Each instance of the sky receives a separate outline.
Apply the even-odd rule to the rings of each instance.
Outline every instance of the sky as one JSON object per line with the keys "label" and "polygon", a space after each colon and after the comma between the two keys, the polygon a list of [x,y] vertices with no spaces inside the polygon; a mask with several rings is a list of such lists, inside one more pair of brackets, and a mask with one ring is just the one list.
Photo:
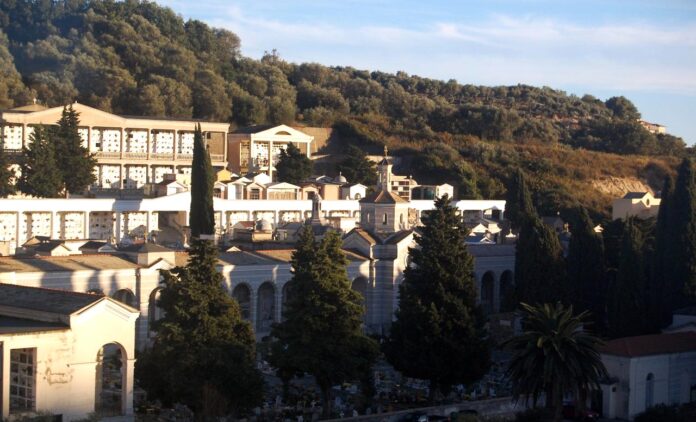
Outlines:
{"label": "sky", "polygon": [[213,26],[231,30],[240,37],[242,54],[258,59],[267,51],[275,49],[282,58],[291,62],[315,62],[331,66],[351,66],[355,68],[390,72],[403,71],[409,74],[445,80],[454,79],[461,83],[493,86],[523,84],[551,87],[581,96],[587,93],[604,100],[622,94],[635,103],[645,120],[666,125],[669,133],[682,137],[691,145],[696,144],[696,0],[686,0],[397,0],[159,0],[184,18],[201,20]]}

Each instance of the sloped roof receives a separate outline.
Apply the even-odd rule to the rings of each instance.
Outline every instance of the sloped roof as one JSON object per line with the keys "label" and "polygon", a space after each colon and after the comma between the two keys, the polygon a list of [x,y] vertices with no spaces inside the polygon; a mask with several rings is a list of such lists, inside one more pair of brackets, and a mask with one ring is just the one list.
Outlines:
{"label": "sloped roof", "polygon": [[29,319],[4,316],[0,315],[0,334],[6,334],[31,333],[47,331],[65,330],[69,329],[68,325],[60,322],[52,322],[38,321]]}
{"label": "sloped roof", "polygon": [[147,253],[168,252],[172,252],[172,250],[163,246],[150,242],[141,243],[120,247],[119,251],[123,252],[138,253]]}
{"label": "sloped roof", "polygon": [[115,270],[122,269],[135,269],[139,266],[116,255],[102,254],[93,254],[91,255],[73,255],[62,257],[34,257],[30,258],[0,257],[0,273],[9,272],[29,273],[34,272],[58,272],[89,271],[111,269]]}
{"label": "sloped roof", "polygon": [[364,198],[358,202],[365,203],[378,203],[384,204],[405,203],[409,202],[392,192],[388,192],[383,190],[378,191],[368,195]]}
{"label": "sloped roof", "polygon": [[609,341],[599,349],[600,353],[611,355],[627,357],[639,357],[655,355],[669,354],[689,352],[696,352],[696,333],[692,332],[679,332],[677,333],[647,335],[621,338]]}
{"label": "sloped roof", "polygon": [[13,308],[17,308],[68,316],[102,299],[103,295],[83,293],[79,293],[70,291],[41,288],[20,286],[0,283],[0,306]]}
{"label": "sloped roof", "polygon": [[32,104],[16,107],[9,110],[9,111],[18,112],[31,112],[42,111],[48,109],[48,107],[39,104],[33,103],[35,104]]}
{"label": "sloped roof", "polygon": [[269,125],[258,125],[243,127],[235,129],[232,133],[237,134],[253,134],[265,131],[274,127],[276,125],[272,125],[268,124]]}
{"label": "sloped roof", "polygon": [[393,234],[384,240],[384,243],[394,245],[398,244],[405,239],[415,231],[411,229],[412,230],[402,230]]}
{"label": "sloped roof", "polygon": [[275,182],[267,185],[266,186],[267,189],[300,189],[300,186],[299,186],[285,182]]}
{"label": "sloped roof", "polygon": [[369,244],[374,245],[379,244],[380,242],[377,237],[371,234],[371,233],[364,229],[360,228],[355,228],[350,231],[344,236],[344,239],[354,233],[358,235],[368,242]]}
{"label": "sloped roof", "polygon": [[649,193],[647,192],[628,192],[624,195],[623,199],[641,199],[646,195]]}

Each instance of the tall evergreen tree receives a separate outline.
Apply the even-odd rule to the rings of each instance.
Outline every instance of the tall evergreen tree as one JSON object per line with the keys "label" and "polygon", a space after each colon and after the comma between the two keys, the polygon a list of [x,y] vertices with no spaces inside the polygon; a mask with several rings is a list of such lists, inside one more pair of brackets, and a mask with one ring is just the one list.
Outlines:
{"label": "tall evergreen tree", "polygon": [[431,399],[439,391],[447,393],[453,384],[474,382],[486,373],[490,364],[490,351],[486,336],[482,311],[476,302],[478,296],[473,270],[473,259],[467,249],[465,242],[468,230],[450,204],[448,195],[435,200],[435,209],[427,214],[416,240],[418,247],[409,249],[411,264],[404,272],[404,280],[399,289],[400,301],[385,349],[386,357],[393,366],[405,375],[430,381]]}
{"label": "tall evergreen tree", "polygon": [[675,230],[675,223],[671,214],[673,210],[672,204],[674,192],[674,180],[668,175],[665,179],[661,194],[661,201],[655,229],[655,242],[648,289],[651,300],[650,307],[651,320],[656,321],[656,328],[662,328],[671,322],[674,299],[681,296],[671,283],[673,267],[672,244],[676,235]]}
{"label": "tall evergreen tree", "polygon": [[154,324],[156,336],[153,346],[142,353],[136,365],[136,376],[150,398],[160,400],[166,405],[182,403],[190,407],[197,415],[206,416],[243,415],[262,401],[263,383],[260,373],[255,369],[255,340],[250,324],[242,319],[239,305],[223,288],[222,275],[216,270],[217,251],[212,241],[193,239],[189,254],[189,263],[185,266],[162,272],[164,286],[158,302],[165,316]]}
{"label": "tall evergreen tree", "polygon": [[96,179],[94,169],[97,163],[96,160],[86,147],[82,145],[82,140],[78,132],[79,118],[79,114],[73,109],[72,104],[63,108],[62,114],[57,127],[53,132],[51,138],[55,146],[58,167],[60,171],[64,185],[66,194],[75,194],[84,192]]}
{"label": "tall evergreen tree", "polygon": [[4,198],[15,193],[16,191],[16,186],[14,182],[14,173],[10,167],[10,162],[4,149],[0,143],[0,198]]}
{"label": "tall evergreen tree", "polygon": [[562,302],[567,304],[571,294],[568,288],[565,276],[565,267],[563,257],[563,251],[557,234],[551,227],[546,225],[537,216],[533,216],[523,223],[516,245],[515,278],[517,301],[535,304]]}
{"label": "tall evergreen tree", "polygon": [[164,317],[154,325],[157,335],[153,347],[142,354],[136,368],[141,383],[151,397],[161,400],[166,404],[181,402],[191,407],[196,413],[206,417],[227,415],[231,412],[237,415],[244,414],[261,402],[264,382],[255,366],[255,340],[250,324],[242,319],[239,304],[223,289],[223,277],[216,269],[218,254],[213,241],[202,236],[213,234],[214,227],[212,197],[212,169],[199,126],[196,127],[192,177],[191,227],[193,235],[189,252],[189,261],[186,266],[162,272],[164,286],[158,305],[163,309]]}
{"label": "tall evergreen tree", "polygon": [[189,220],[189,224],[192,238],[196,239],[202,235],[206,236],[210,236],[214,234],[214,224],[213,191],[215,176],[213,171],[209,154],[206,148],[201,130],[200,123],[195,127],[194,138],[194,146],[191,175],[191,202]]}
{"label": "tall evergreen tree", "polygon": [[536,216],[536,211],[533,204],[530,192],[526,184],[524,172],[519,168],[509,182],[507,191],[505,216],[512,224],[512,228],[521,228],[527,217]]}
{"label": "tall evergreen tree", "polygon": [[347,261],[341,247],[343,242],[337,232],[328,232],[321,242],[317,243],[310,228],[306,226],[301,232],[296,249],[292,256],[292,294],[288,299],[284,321],[273,326],[272,335],[275,339],[269,362],[283,374],[306,373],[313,376],[322,393],[324,416],[329,416],[331,411],[331,387],[342,382],[361,379],[370,371],[378,353],[377,343],[362,333],[362,323],[363,311],[360,294],[352,289],[347,274]]}
{"label": "tall evergreen tree", "polygon": [[606,313],[606,295],[607,291],[606,278],[606,268],[604,258],[604,245],[602,236],[594,231],[594,226],[585,208],[580,208],[574,217],[571,228],[572,236],[569,245],[567,260],[567,271],[569,287],[572,297],[574,308],[580,311],[591,311],[590,317],[594,322],[593,329],[597,332],[603,332]]}
{"label": "tall evergreen tree", "polygon": [[368,159],[367,156],[363,150],[353,145],[349,145],[346,152],[346,158],[338,165],[338,169],[347,179],[351,183],[359,183],[369,187],[373,186],[377,184],[377,172],[375,167],[375,163]]}
{"label": "tall evergreen tree", "polygon": [[30,146],[23,148],[23,159],[20,165],[21,175],[17,185],[18,188],[23,194],[40,197],[57,197],[63,189],[63,185],[60,171],[57,165],[54,147],[48,138],[48,134],[46,128],[42,126],[37,126],[30,138]]}
{"label": "tall evergreen tree", "polygon": [[671,246],[672,265],[673,271],[671,280],[679,284],[671,288],[686,294],[692,299],[696,298],[696,172],[692,158],[685,158],[679,168],[674,191],[670,204],[672,208],[670,212],[672,220],[674,237]]}
{"label": "tall evergreen tree", "polygon": [[609,333],[613,338],[645,334],[650,332],[648,317],[647,288],[647,276],[644,261],[644,242],[643,235],[633,219],[629,217],[624,225],[620,262],[617,273],[616,280],[610,288],[608,303],[608,315]]}
{"label": "tall evergreen tree", "polygon": [[285,182],[293,184],[297,184],[311,175],[313,166],[311,161],[306,155],[301,152],[299,148],[290,142],[285,150],[281,150],[279,160],[275,166],[277,174],[278,181]]}

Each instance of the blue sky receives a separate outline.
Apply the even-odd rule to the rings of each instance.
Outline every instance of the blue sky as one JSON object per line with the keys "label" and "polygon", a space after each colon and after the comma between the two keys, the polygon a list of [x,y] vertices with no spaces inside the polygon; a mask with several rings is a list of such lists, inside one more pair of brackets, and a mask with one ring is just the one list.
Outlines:
{"label": "blue sky", "polygon": [[399,0],[248,0],[236,1],[214,0],[160,0],[160,4],[168,6],[184,17],[203,20],[213,26],[229,29],[241,37],[243,55],[260,58],[265,52],[276,48],[283,59],[294,62],[310,62],[392,72],[399,71],[440,79],[455,79],[461,83],[489,85],[513,85],[519,83],[551,87],[580,95],[589,93],[602,99],[623,94],[636,104],[645,119],[666,125],[669,132],[682,137],[690,144],[696,143],[696,0],[459,0]]}

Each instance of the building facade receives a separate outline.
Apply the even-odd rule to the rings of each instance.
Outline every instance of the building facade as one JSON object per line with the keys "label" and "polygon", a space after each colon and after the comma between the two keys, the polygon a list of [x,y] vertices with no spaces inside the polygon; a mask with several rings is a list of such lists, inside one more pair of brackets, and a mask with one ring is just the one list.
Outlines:
{"label": "building facade", "polygon": [[[96,190],[127,189],[138,189],[149,183],[160,183],[166,174],[190,174],[193,154],[193,137],[195,125],[200,123],[213,166],[219,168],[227,168],[227,135],[229,131],[229,124],[165,118],[122,116],[109,113],[75,102],[72,106],[79,115],[79,132],[84,146],[96,157],[98,165],[95,169],[96,181],[92,188]],[[57,125],[64,107],[47,108],[37,105],[0,111],[1,138],[0,143],[7,153],[14,155],[21,153],[22,148],[30,144],[34,128],[38,125]]]}

